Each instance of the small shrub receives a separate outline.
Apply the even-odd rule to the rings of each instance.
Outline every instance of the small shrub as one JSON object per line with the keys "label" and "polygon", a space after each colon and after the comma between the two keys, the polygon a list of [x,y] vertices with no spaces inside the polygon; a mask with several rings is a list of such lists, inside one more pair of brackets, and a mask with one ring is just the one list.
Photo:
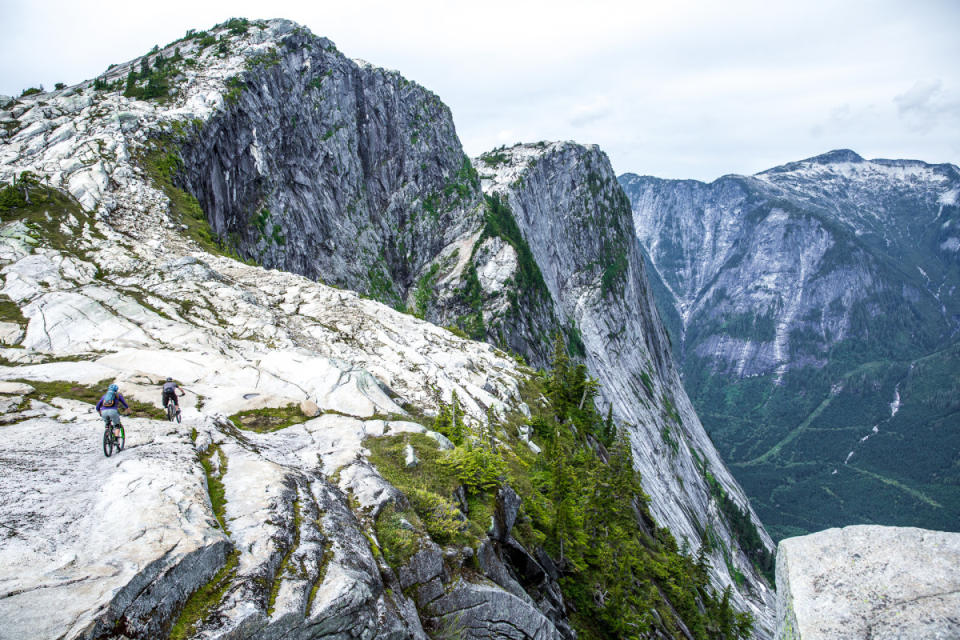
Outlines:
{"label": "small shrub", "polygon": [[404,565],[419,550],[421,537],[416,530],[420,522],[416,514],[411,511],[401,511],[395,505],[391,504],[383,508],[377,518],[374,529],[384,557],[390,566],[397,567]]}
{"label": "small shrub", "polygon": [[418,488],[414,488],[406,493],[412,507],[424,525],[427,532],[434,541],[440,544],[450,544],[456,542],[463,542],[464,535],[468,529],[467,521],[458,507],[454,505],[452,501],[432,492]]}
{"label": "small shrub", "polygon": [[457,447],[441,460],[441,464],[445,465],[454,470],[457,478],[469,492],[476,493],[494,489],[499,486],[501,477],[505,471],[505,464],[501,456],[492,449],[484,446],[473,446],[469,444]]}

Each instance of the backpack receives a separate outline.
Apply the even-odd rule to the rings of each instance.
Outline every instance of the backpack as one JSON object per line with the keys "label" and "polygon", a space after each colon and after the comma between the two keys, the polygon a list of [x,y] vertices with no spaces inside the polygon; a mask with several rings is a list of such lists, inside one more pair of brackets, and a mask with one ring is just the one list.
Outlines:
{"label": "backpack", "polygon": [[102,406],[106,408],[110,408],[116,405],[117,392],[112,391],[108,391],[104,396]]}

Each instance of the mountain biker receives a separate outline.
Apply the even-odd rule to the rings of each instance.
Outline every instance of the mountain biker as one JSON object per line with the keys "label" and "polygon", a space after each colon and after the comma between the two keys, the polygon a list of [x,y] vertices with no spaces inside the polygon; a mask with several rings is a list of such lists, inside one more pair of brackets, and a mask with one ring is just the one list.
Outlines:
{"label": "mountain biker", "polygon": [[186,394],[171,377],[167,377],[163,387],[162,404],[164,409],[166,410],[169,402],[173,402],[179,414],[179,405],[177,395],[178,390],[181,397]]}
{"label": "mountain biker", "polygon": [[107,392],[100,398],[96,406],[97,411],[104,421],[106,426],[113,424],[114,428],[121,427],[119,409],[120,407],[128,411],[129,407],[119,390],[117,384],[111,384],[108,388]]}

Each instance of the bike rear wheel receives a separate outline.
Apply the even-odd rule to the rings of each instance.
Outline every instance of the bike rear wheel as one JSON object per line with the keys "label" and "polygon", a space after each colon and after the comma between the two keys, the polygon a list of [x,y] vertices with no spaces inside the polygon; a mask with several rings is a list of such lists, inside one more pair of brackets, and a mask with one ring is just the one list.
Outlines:
{"label": "bike rear wheel", "polygon": [[104,430],[103,441],[103,452],[106,457],[110,457],[112,454],[114,445],[114,441],[111,430],[109,426]]}
{"label": "bike rear wheel", "polygon": [[174,403],[168,402],[167,407],[166,405],[168,421],[173,421],[176,412]]}
{"label": "bike rear wheel", "polygon": [[124,450],[125,440],[125,434],[124,429],[122,425],[116,428],[119,430],[119,434],[114,437],[116,449],[118,452]]}

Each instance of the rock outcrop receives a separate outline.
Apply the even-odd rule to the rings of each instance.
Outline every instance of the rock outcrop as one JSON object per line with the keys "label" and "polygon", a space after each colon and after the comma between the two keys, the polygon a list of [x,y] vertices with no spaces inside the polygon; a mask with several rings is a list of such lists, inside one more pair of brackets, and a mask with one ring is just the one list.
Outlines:
{"label": "rock outcrop", "polygon": [[942,640],[960,637],[960,534],[917,529],[874,526],[852,526],[784,540],[779,544],[777,559],[777,587],[778,605],[777,640],[827,640],[845,638],[920,638]]}
{"label": "rock outcrop", "polygon": [[[368,527],[352,509],[351,495],[361,515],[399,496],[364,459],[366,437],[428,431],[408,418],[397,402],[435,412],[438,400],[456,393],[468,420],[485,420],[487,408],[504,408],[517,401],[517,364],[487,345],[474,343],[374,302],[285,273],[271,272],[207,254],[176,256],[182,240],[172,233],[152,244],[134,244],[115,234],[109,243],[80,232],[84,223],[111,234],[107,226],[85,219],[65,252],[7,236],[2,246],[4,292],[23,312],[25,340],[21,348],[3,350],[2,378],[30,381],[4,384],[2,458],[6,472],[0,490],[3,518],[0,637],[100,638],[119,632],[138,638],[164,637],[174,629],[183,637],[315,637],[323,634],[362,638],[425,638],[415,604],[382,578],[394,574],[374,553]],[[108,459],[100,452],[100,424],[90,405],[74,398],[95,398],[107,380],[116,380],[129,401],[159,407],[159,382],[173,374],[186,388],[182,425],[145,418],[125,418],[126,450]],[[277,433],[242,431],[223,416],[286,407],[299,419]],[[305,422],[299,404],[313,401],[323,414]],[[522,600],[513,609],[521,619],[541,613]]]}
{"label": "rock outcrop", "polygon": [[401,305],[421,268],[467,230],[477,226],[480,201],[478,183],[456,135],[450,111],[433,93],[393,72],[347,59],[332,43],[290,23],[273,22],[270,28],[270,46],[248,60],[244,71],[228,81],[233,92],[223,111],[204,122],[180,149],[183,166],[177,180],[198,199],[216,235],[230,239],[240,254],[268,267],[280,268],[374,295],[388,302]]}

